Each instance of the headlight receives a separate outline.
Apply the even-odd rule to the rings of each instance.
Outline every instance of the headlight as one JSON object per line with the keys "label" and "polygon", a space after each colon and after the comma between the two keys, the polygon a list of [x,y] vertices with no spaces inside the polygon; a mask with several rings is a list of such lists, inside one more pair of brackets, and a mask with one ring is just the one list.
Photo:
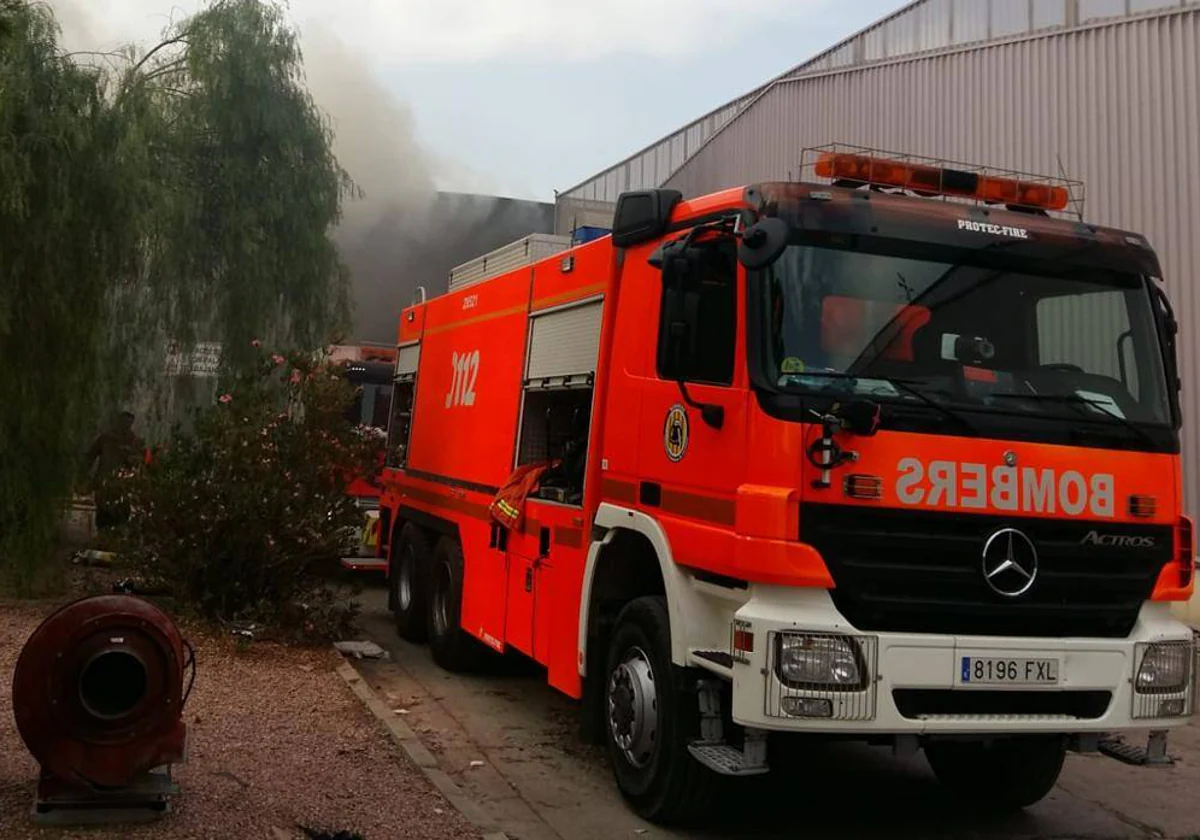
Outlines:
{"label": "headlight", "polygon": [[1189,643],[1174,642],[1151,644],[1146,647],[1138,672],[1135,685],[1138,693],[1147,694],[1165,694],[1183,692],[1187,687],[1192,677],[1192,661],[1194,657],[1194,647]]}
{"label": "headlight", "polygon": [[850,639],[836,636],[821,636],[783,633],[779,637],[779,673],[784,682],[794,686],[853,691],[860,690],[865,686],[866,676],[859,650]]}

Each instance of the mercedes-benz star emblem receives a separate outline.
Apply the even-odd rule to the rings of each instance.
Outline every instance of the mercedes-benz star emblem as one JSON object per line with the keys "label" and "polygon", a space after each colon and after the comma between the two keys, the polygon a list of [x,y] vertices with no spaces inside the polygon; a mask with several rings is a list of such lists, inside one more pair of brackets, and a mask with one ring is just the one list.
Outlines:
{"label": "mercedes-benz star emblem", "polygon": [[1011,528],[1004,528],[993,533],[986,542],[982,554],[982,569],[984,578],[989,587],[999,595],[1010,598],[1020,597],[1030,590],[1036,579],[1038,571],[1038,558],[1036,548],[1030,539],[1022,532]]}

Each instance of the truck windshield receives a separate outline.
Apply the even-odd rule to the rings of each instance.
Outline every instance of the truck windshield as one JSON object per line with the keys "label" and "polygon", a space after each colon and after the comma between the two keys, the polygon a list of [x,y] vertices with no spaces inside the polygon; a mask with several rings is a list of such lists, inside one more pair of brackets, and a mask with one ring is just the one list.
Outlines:
{"label": "truck windshield", "polygon": [[765,333],[767,374],[781,390],[850,392],[899,402],[932,401],[964,410],[1079,418],[1115,424],[1169,424],[1170,412],[1160,347],[1147,279],[1133,274],[999,259],[977,251],[969,263],[877,253],[864,252],[860,245],[855,251],[815,244],[791,244],[781,259],[761,274],[757,286],[770,321]]}

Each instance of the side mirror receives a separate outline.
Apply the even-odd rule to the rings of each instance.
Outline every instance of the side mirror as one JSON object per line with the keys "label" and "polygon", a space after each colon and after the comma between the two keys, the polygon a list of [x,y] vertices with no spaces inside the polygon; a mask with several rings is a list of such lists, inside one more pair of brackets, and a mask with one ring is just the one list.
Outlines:
{"label": "side mirror", "polygon": [[746,229],[743,233],[738,250],[738,257],[743,266],[751,270],[765,269],[779,259],[788,245],[789,229],[787,222],[775,217],[765,217]]}
{"label": "side mirror", "polygon": [[856,436],[867,437],[874,436],[878,430],[881,412],[879,404],[869,400],[861,399],[855,399],[843,404],[835,406],[830,410],[841,422],[843,429]]}
{"label": "side mirror", "polygon": [[618,248],[631,247],[666,233],[672,211],[682,198],[682,194],[677,190],[659,189],[655,190],[625,192],[618,197],[612,229],[612,242]]}

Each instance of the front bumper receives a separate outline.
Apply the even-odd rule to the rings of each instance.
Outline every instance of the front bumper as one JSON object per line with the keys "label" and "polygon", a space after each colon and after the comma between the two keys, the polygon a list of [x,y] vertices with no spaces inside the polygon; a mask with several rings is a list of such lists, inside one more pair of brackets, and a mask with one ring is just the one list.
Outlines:
{"label": "front bumper", "polygon": [[[1146,603],[1132,632],[1126,639],[989,637],[856,631],[836,609],[826,590],[756,586],[751,598],[737,611],[735,627],[754,636],[753,650],[734,657],[732,718],[739,724],[757,729],[855,734],[992,734],[1024,732],[1074,733],[1161,729],[1184,725],[1192,715],[1195,689],[1195,650],[1192,630],[1172,617],[1166,604]],[[866,671],[865,686],[857,691],[798,690],[783,683],[776,667],[776,636],[787,631],[854,636]],[[1059,682],[1053,686],[964,687],[959,676],[963,656],[1058,660]],[[1184,691],[1164,696],[1135,693],[1133,683],[1148,643],[1177,642],[1181,656],[1188,657],[1190,677]],[[796,708],[795,697],[829,700],[830,717],[801,717],[784,710]]]}

